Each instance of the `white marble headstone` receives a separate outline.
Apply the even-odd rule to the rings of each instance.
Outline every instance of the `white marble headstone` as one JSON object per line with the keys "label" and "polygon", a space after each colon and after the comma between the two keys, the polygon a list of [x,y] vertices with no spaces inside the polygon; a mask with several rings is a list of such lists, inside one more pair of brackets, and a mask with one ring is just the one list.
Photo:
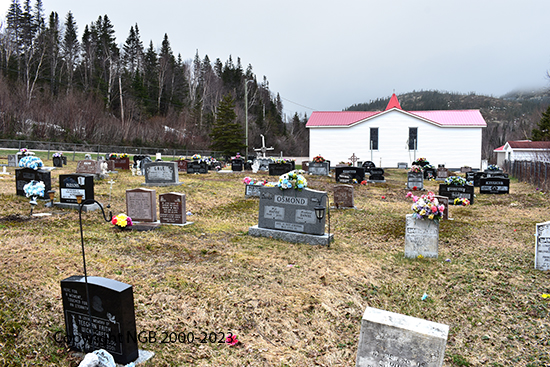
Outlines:
{"label": "white marble headstone", "polygon": [[356,361],[356,367],[381,366],[408,366],[441,367],[443,363],[446,344],[450,326],[418,318],[369,307],[367,307],[362,319],[360,336]]}
{"label": "white marble headstone", "polygon": [[539,270],[550,270],[550,221],[548,222],[540,223],[536,224],[536,228],[535,259],[535,268]]}

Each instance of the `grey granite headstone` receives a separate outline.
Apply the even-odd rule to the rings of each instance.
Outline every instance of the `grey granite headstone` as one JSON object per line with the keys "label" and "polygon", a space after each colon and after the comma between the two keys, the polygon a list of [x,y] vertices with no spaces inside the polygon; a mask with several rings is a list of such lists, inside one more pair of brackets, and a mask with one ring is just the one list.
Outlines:
{"label": "grey granite headstone", "polygon": [[176,162],[155,161],[153,162],[145,163],[144,167],[145,185],[152,186],[165,186],[180,185],[178,171],[178,167]]}
{"label": "grey granite headstone", "polygon": [[263,186],[259,185],[245,185],[245,198],[256,197],[260,197],[260,188]]}
{"label": "grey granite headstone", "polygon": [[292,189],[286,190],[282,190],[277,187],[262,187],[260,193],[259,227],[295,232],[319,235],[323,235],[325,231],[325,219],[319,221],[316,217],[314,208],[319,205],[326,207],[326,193],[305,188],[301,191]]}
{"label": "grey granite headstone", "polygon": [[[292,189],[286,190],[281,190],[277,187],[267,187],[263,186],[260,190],[259,217],[259,224],[249,228],[249,235],[277,238],[290,242],[328,245],[334,236],[325,234],[325,223],[328,211],[327,204],[327,194],[324,192],[308,189],[307,188],[300,191]],[[325,207],[325,215],[321,220],[317,219],[315,212],[315,207]]]}
{"label": "grey granite headstone", "polygon": [[439,221],[427,219],[417,219],[411,214],[407,214],[406,219],[405,248],[405,257],[410,258],[415,258],[421,255],[424,257],[431,257],[438,258]]}
{"label": "grey granite headstone", "polygon": [[309,169],[308,173],[311,175],[315,175],[328,176],[329,174],[329,163],[327,162],[318,163],[314,162],[310,162],[312,163],[309,163]]}
{"label": "grey granite headstone", "polygon": [[420,366],[425,367],[439,367],[443,365],[445,349],[450,326],[418,318],[369,307],[367,307],[362,319],[360,336],[356,361],[356,367],[377,367],[381,366],[402,367]]}
{"label": "grey granite headstone", "polygon": [[535,247],[535,268],[539,270],[550,270],[550,220],[549,222],[539,223],[536,224]]}
{"label": "grey granite headstone", "polygon": [[13,155],[8,155],[8,166],[11,167],[18,167],[19,155],[15,154],[11,154]]}
{"label": "grey granite headstone", "polygon": [[156,205],[156,190],[137,188],[139,189],[126,190],[126,197],[127,215],[132,218],[133,221],[140,222],[156,222],[157,218]]}
{"label": "grey granite headstone", "polygon": [[336,185],[333,190],[334,190],[334,203],[337,208],[354,208],[354,189],[352,185]]}
{"label": "grey granite headstone", "polygon": [[415,187],[419,190],[423,190],[423,183],[424,179],[423,176],[423,172],[408,172],[407,179],[407,188],[411,190]]}
{"label": "grey granite headstone", "polygon": [[168,193],[159,195],[159,215],[160,223],[165,224],[186,224],[186,215],[185,194],[172,192]]}
{"label": "grey granite headstone", "polygon": [[398,162],[397,164],[397,168],[400,169],[406,169],[408,168],[408,164],[405,162]]}

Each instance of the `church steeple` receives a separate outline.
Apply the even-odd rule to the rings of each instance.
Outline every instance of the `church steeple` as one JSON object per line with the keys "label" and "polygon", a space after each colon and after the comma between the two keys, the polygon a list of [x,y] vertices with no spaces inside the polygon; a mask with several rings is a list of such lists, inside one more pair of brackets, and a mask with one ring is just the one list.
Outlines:
{"label": "church steeple", "polygon": [[388,110],[394,108],[402,109],[395,93],[393,93],[387,106],[385,110]]}

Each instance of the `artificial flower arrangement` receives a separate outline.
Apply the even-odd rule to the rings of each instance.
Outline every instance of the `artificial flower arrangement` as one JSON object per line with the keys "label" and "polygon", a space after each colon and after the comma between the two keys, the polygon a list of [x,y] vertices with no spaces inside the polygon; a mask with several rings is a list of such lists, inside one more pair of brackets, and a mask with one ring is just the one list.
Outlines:
{"label": "artificial flower arrangement", "polygon": [[267,184],[267,180],[259,181],[261,180],[256,180],[252,178],[247,176],[248,177],[244,177],[242,181],[245,185],[253,185],[264,186]]}
{"label": "artificial flower arrangement", "polygon": [[413,198],[413,203],[411,207],[413,213],[413,217],[417,219],[428,219],[438,221],[442,218],[445,209],[445,205],[440,205],[434,193],[430,191],[430,192],[419,197],[412,194],[412,192],[408,192],[406,196]]}
{"label": "artificial flower arrangement", "polygon": [[236,156],[231,158],[232,160],[237,159],[242,159],[243,157],[239,154],[241,153],[237,153]]}
{"label": "artificial flower arrangement", "polygon": [[29,152],[27,148],[21,148],[19,152],[19,154],[24,155],[25,155]]}
{"label": "artificial flower arrangement", "polygon": [[122,154],[118,154],[118,158],[120,159],[129,158],[129,155],[126,153],[120,153]]}
{"label": "artificial flower arrangement", "polygon": [[19,167],[24,168],[30,168],[36,170],[44,165],[41,159],[37,157],[33,156],[25,156],[19,160]]}
{"label": "artificial flower arrangement", "polygon": [[423,170],[421,166],[413,164],[410,169],[410,172],[413,173],[421,173]]}
{"label": "artificial flower arrangement", "polygon": [[352,163],[351,162],[347,162],[341,161],[340,160],[339,165],[343,165],[352,166]]}
{"label": "artificial flower arrangement", "polygon": [[182,156],[181,157],[180,155],[179,160],[182,160],[180,161],[186,160],[186,157]]}
{"label": "artificial flower arrangement", "polygon": [[500,170],[500,167],[494,164],[490,165],[487,168],[487,170],[491,171],[495,171]]}
{"label": "artificial flower arrangement", "polygon": [[305,172],[302,170],[294,170],[280,176],[279,181],[277,186],[282,190],[288,189],[292,189],[301,190],[307,187],[307,182],[306,178],[301,174]]}
{"label": "artificial flower arrangement", "polygon": [[57,152],[53,154],[52,157],[53,158],[59,158],[63,157],[63,153],[61,152]]}
{"label": "artificial flower arrangement", "polygon": [[115,216],[113,216],[111,222],[114,225],[119,228],[124,228],[132,226],[133,224],[131,217],[128,216],[122,213]]}
{"label": "artificial flower arrangement", "polygon": [[417,160],[413,162],[412,165],[416,165],[423,166],[423,167],[429,164],[429,163],[425,157],[420,157],[422,158],[415,159]]}
{"label": "artificial flower arrangement", "polygon": [[116,159],[118,158],[118,154],[116,153],[110,153],[109,155],[109,159],[111,160]]}
{"label": "artificial flower arrangement", "polygon": [[453,203],[455,204],[453,205],[459,205],[466,206],[470,205],[470,201],[466,198],[456,198]]}
{"label": "artificial flower arrangement", "polygon": [[278,158],[273,160],[275,164],[283,164],[290,163],[296,161],[293,159],[282,158]]}
{"label": "artificial flower arrangement", "polygon": [[192,160],[201,160],[201,158],[202,158],[200,154],[195,154],[192,156]]}
{"label": "artificial flower arrangement", "polygon": [[45,187],[45,186],[44,182],[40,181],[32,180],[23,186],[23,190],[27,198],[28,197],[44,197]]}
{"label": "artificial flower arrangement", "polygon": [[446,185],[455,186],[464,186],[467,184],[467,180],[465,178],[458,176],[450,176],[444,180],[444,182]]}
{"label": "artificial flower arrangement", "polygon": [[325,162],[325,160],[320,154],[318,155],[314,157],[313,157],[312,161],[315,163],[321,163]]}

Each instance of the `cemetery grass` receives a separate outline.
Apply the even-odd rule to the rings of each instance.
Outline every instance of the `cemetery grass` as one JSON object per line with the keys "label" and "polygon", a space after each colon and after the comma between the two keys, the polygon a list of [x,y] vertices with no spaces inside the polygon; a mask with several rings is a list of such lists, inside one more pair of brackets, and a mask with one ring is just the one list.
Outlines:
{"label": "cemetery grass", "polygon": [[[512,180],[510,195],[477,195],[473,207],[450,207],[451,220],[440,223],[439,259],[404,259],[405,215],[410,213],[411,200],[405,198],[406,171],[389,169],[386,184],[354,185],[356,210],[331,210],[331,231],[336,238],[329,248],[247,236],[248,227],[258,223],[258,199],[244,199],[243,174],[179,175],[184,186],[155,188],[158,194],[172,191],[185,192],[192,226],[165,226],[151,232],[119,231],[103,221],[99,212],[82,213],[88,275],[107,277],[133,285],[137,329],[142,333],[140,348],[157,353],[145,366],[354,366],[362,316],[366,306],[374,307],[450,325],[444,366],[550,366],[550,300],[541,296],[550,293],[549,272],[534,270],[534,224],[548,220],[550,195],[536,192],[534,187]],[[64,332],[60,281],[72,275],[83,275],[77,211],[68,211],[48,217],[29,219],[29,199],[15,195],[14,169],[10,167],[11,176],[0,178],[0,252],[0,366],[77,366],[82,356],[69,351],[64,343],[53,340],[56,332]],[[125,190],[142,186],[143,178],[123,172],[115,175],[111,203],[114,215],[125,211]],[[310,188],[331,191],[334,185],[333,179],[308,176]],[[109,203],[109,184],[105,181],[95,182],[96,200]],[[76,162],[52,172],[52,187],[58,192],[58,173],[74,173]],[[238,336],[239,344],[233,347],[216,341],[230,332]],[[438,182],[426,182],[427,189],[437,191]],[[195,336],[194,344],[175,335]],[[200,343],[206,333],[214,342]],[[35,212],[49,211],[40,203]],[[250,175],[268,179],[268,175]]]}

